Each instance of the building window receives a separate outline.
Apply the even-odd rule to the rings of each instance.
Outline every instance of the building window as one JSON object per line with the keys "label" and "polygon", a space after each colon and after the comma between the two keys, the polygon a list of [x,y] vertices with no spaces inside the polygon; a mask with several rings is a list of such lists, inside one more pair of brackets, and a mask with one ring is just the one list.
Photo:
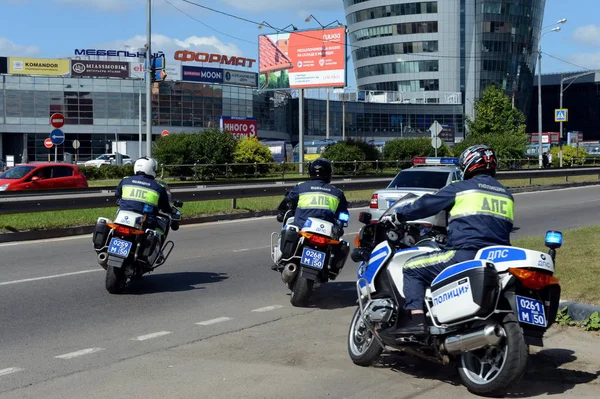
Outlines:
{"label": "building window", "polygon": [[428,72],[435,72],[439,71],[439,64],[438,60],[429,60],[427,61],[412,61],[372,65],[356,68],[356,74],[358,79],[373,76],[392,74]]}
{"label": "building window", "polygon": [[352,42],[366,40],[378,37],[384,37],[396,35],[401,35],[423,33],[434,33],[438,32],[438,21],[423,21],[421,22],[404,23],[398,24],[373,27],[361,29],[351,33],[350,36]]}
{"label": "building window", "polygon": [[401,54],[422,53],[438,52],[438,41],[416,41],[412,42],[408,42],[386,44],[364,47],[354,51],[354,57],[355,61],[367,58],[371,58],[381,56],[394,55]]}
{"label": "building window", "polygon": [[430,1],[428,2],[409,3],[399,4],[395,4],[370,8],[352,13],[347,16],[347,23],[352,24],[368,20],[390,17],[399,16],[438,13],[437,1]]}

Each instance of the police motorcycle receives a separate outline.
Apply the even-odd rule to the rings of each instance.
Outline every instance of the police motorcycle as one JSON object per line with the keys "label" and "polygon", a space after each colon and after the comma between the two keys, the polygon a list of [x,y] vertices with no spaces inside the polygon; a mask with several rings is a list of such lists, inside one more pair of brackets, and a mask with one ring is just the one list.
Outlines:
{"label": "police motorcycle", "polygon": [[358,308],[353,315],[347,339],[349,356],[356,365],[369,366],[376,362],[384,349],[390,348],[402,351],[414,356],[445,365],[451,363],[457,366],[461,381],[470,392],[480,395],[501,395],[510,387],[518,382],[525,373],[530,345],[543,346],[543,337],[556,318],[561,290],[558,279],[554,277],[556,249],[562,245],[562,233],[553,230],[546,233],[545,244],[549,249],[548,253],[510,246],[491,246],[479,250],[475,259],[449,266],[436,277],[425,293],[425,311],[430,333],[424,336],[395,336],[389,333],[401,325],[411,314],[403,308],[403,267],[406,261],[414,256],[442,250],[445,242],[445,218],[438,215],[428,219],[409,222],[398,227],[384,218],[396,209],[416,199],[412,193],[395,202],[378,221],[372,221],[370,213],[360,212],[359,221],[365,225],[360,230],[351,258],[359,264],[357,275]]}
{"label": "police motorcycle", "polygon": [[[152,206],[146,205],[141,213],[121,210],[117,210],[114,220],[102,217],[97,219],[92,239],[98,262],[106,271],[105,284],[106,290],[112,294],[120,294],[129,281],[139,279],[145,274],[151,272],[165,263],[175,246],[173,241],[166,241],[168,234],[170,230],[177,231],[181,220],[181,212],[178,208],[183,206],[183,201],[173,201],[173,213],[169,215],[161,212],[157,217],[156,228],[152,229],[146,227],[146,218],[153,210]],[[167,184],[160,182],[166,189],[171,199],[171,193]]]}
{"label": "police motorcycle", "polygon": [[313,289],[326,282],[335,280],[341,271],[350,252],[350,244],[342,239],[344,232],[343,228],[348,226],[349,214],[341,213],[334,224],[319,218],[308,218],[301,229],[293,225],[294,217],[288,203],[288,209],[282,217],[278,217],[278,221],[282,223],[281,233],[275,232],[271,233],[271,258],[276,266],[276,270],[280,272],[283,283],[287,285],[291,292],[290,302],[294,306],[306,306]]}

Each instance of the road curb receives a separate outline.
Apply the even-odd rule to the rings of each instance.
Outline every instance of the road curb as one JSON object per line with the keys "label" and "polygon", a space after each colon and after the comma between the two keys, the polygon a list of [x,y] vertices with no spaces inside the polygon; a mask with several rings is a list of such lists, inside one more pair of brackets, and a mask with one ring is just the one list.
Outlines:
{"label": "road curb", "polygon": [[[19,232],[0,233],[0,243],[4,243],[22,241],[28,241],[57,238],[68,236],[91,234],[95,227],[93,226],[79,226],[73,227],[42,230],[35,230]],[[268,211],[256,211],[224,214],[196,217],[182,220],[181,225],[198,224],[222,221],[227,221],[244,219],[258,217],[273,216],[277,214],[276,210]],[[538,192],[558,189],[600,185],[600,182],[581,182],[579,183],[569,183],[545,186],[538,186],[515,188],[509,189],[513,193]],[[349,208],[357,208],[369,206],[370,201],[356,201],[349,204]]]}
{"label": "road curb", "polygon": [[592,313],[596,312],[600,312],[600,307],[571,301],[561,301],[559,304],[559,310],[563,310],[567,306],[567,313],[573,321],[580,322],[586,320]]}

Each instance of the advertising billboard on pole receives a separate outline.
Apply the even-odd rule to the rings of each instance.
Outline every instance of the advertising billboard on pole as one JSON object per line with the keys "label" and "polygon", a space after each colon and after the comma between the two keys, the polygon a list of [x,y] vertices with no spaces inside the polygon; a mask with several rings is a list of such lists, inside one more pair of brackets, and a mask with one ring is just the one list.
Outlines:
{"label": "advertising billboard on pole", "polygon": [[303,31],[283,32],[259,36],[259,86],[264,89],[290,88],[294,89],[324,87],[345,87],[346,69],[346,38],[345,27]]}

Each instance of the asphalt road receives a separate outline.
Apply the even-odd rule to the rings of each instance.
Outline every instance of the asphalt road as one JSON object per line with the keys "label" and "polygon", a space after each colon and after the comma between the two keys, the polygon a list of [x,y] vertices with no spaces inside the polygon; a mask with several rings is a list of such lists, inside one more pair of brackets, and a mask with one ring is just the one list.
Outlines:
{"label": "asphalt road", "polygon": [[[143,397],[155,397],[151,387],[160,383],[161,371],[171,375],[170,383],[181,384],[169,369],[174,353],[190,362],[195,355],[210,358],[201,365],[203,376],[185,381],[190,390],[211,372],[226,380],[227,367],[235,366],[250,382],[254,377],[258,386],[271,384],[270,397],[289,395],[287,384],[300,387],[307,370],[328,363],[318,354],[323,343],[344,334],[355,302],[354,279],[356,266],[350,259],[338,281],[321,288],[310,308],[300,309],[291,307],[287,290],[277,273],[270,270],[269,235],[280,227],[273,217],[184,227],[170,235],[177,245],[167,263],[132,286],[127,295],[111,296],[104,290],[104,271],[96,262],[90,236],[0,245],[0,305],[3,323],[0,334],[0,397],[50,397],[50,392],[58,397],[80,397],[83,382],[99,373],[86,396],[119,396],[128,381],[122,373],[128,369],[140,388],[144,378],[148,378],[147,393],[128,391]],[[521,228],[515,236],[543,234],[547,229],[565,229],[581,225],[597,224],[600,186],[574,189],[516,194],[516,224]],[[331,377],[348,372],[347,384],[357,381],[365,371],[352,365],[345,352],[344,342],[338,342],[339,350],[333,354],[339,361]],[[267,373],[260,379],[244,361],[245,357],[260,357]],[[413,387],[443,392],[444,386],[435,387],[426,379],[410,380]],[[287,367],[300,367],[302,371],[283,376],[276,365],[282,362]],[[304,339],[315,343],[297,346],[292,338],[305,326]],[[317,386],[303,386],[302,397],[312,392],[322,396]],[[360,225],[354,220],[347,230],[350,241]],[[184,387],[178,386],[171,397],[187,397]],[[159,362],[164,353],[171,354],[169,366]],[[284,353],[287,349],[298,357],[297,364]],[[218,378],[203,388],[218,389]],[[274,378],[284,378],[273,392]],[[402,377],[404,373],[395,373],[396,386]],[[352,210],[352,219],[356,220],[359,210]],[[351,392],[351,384],[339,392]],[[122,382],[112,386],[112,377]],[[330,397],[341,397],[331,391]]]}

